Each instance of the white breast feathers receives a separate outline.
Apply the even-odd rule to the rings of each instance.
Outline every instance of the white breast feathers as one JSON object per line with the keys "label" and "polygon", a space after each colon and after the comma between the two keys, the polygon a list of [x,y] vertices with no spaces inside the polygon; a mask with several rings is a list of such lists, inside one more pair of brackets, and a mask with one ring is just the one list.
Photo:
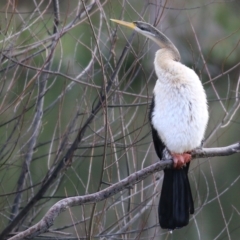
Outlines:
{"label": "white breast feathers", "polygon": [[190,151],[199,146],[204,136],[208,120],[208,111],[206,95],[201,82],[195,72],[181,63],[171,60],[166,59],[162,61],[163,60],[158,58],[164,57],[159,54],[159,57],[157,54],[154,62],[156,71],[158,78],[153,92],[154,94],[155,106],[152,113],[152,124],[157,131],[161,139],[172,154],[173,153],[181,153]]}

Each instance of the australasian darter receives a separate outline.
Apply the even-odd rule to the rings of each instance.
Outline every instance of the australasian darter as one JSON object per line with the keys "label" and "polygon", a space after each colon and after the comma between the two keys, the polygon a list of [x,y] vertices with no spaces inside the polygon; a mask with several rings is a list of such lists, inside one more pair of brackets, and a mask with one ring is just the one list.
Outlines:
{"label": "australasian darter", "polygon": [[164,169],[164,177],[158,211],[159,217],[159,222],[161,227],[173,230],[187,225],[189,221],[189,215],[194,213],[194,205],[190,186],[188,178],[188,171],[191,158],[191,151],[200,146],[204,136],[208,120],[208,109],[205,91],[199,78],[193,70],[180,63],[180,56],[179,52],[172,42],[160,31],[148,23],[137,21],[131,23],[112,19],[115,22],[126,26],[149,38],[159,45],[160,49],[156,53],[154,63],[155,71],[158,78],[153,91],[153,97],[151,105],[149,117],[152,131],[152,136],[156,153],[161,160],[163,156],[163,151],[166,147],[173,159],[173,169]]}

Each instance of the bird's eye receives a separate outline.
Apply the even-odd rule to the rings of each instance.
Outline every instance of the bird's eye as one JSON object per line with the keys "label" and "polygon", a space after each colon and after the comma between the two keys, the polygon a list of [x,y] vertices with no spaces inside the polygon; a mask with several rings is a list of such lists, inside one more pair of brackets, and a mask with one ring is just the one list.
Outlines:
{"label": "bird's eye", "polygon": [[146,28],[142,26],[138,26],[138,28],[144,31],[146,31]]}
{"label": "bird's eye", "polygon": [[134,23],[136,27],[143,31],[146,31],[147,30],[145,26],[140,22],[136,21],[132,22]]}

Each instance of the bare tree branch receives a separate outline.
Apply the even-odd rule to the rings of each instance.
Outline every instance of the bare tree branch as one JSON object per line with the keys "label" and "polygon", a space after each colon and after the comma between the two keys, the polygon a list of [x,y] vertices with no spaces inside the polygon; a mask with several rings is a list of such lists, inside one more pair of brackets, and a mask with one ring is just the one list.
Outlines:
{"label": "bare tree branch", "polygon": [[[34,237],[38,235],[47,231],[53,225],[55,220],[60,213],[71,207],[89,203],[95,203],[111,197],[112,196],[129,187],[140,182],[152,174],[162,170],[166,168],[172,168],[173,162],[169,154],[165,154],[165,159],[162,160],[132,174],[118,182],[105,189],[95,193],[83,196],[69,197],[61,200],[52,206],[42,219],[38,223],[26,230],[13,236],[8,240],[20,240],[27,237]],[[198,158],[204,158],[220,156],[226,156],[234,154],[240,152],[240,142],[224,147],[212,148],[207,148],[197,149],[192,152],[193,159]]]}

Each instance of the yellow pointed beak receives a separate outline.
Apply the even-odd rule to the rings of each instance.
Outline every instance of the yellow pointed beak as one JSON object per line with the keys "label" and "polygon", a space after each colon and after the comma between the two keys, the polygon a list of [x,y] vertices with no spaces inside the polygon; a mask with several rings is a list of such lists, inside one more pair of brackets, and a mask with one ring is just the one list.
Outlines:
{"label": "yellow pointed beak", "polygon": [[133,23],[119,20],[113,19],[109,19],[112,21],[117,23],[128,27],[132,29],[135,29],[136,25]]}

